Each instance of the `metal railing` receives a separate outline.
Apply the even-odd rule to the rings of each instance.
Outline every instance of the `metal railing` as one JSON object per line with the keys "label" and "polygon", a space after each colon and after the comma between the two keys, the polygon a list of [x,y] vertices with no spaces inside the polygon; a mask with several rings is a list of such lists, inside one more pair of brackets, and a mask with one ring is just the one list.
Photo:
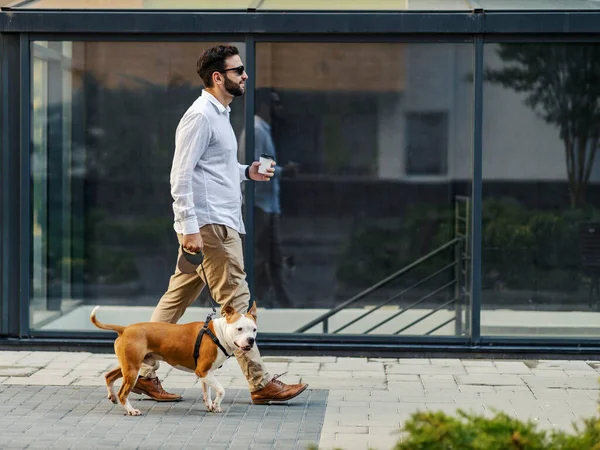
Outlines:
{"label": "metal railing", "polygon": [[455,313],[453,317],[429,330],[425,335],[429,335],[454,321],[456,335],[463,335],[468,332],[467,327],[470,312],[468,295],[470,291],[468,287],[470,258],[469,245],[469,236],[470,198],[457,195],[455,205],[455,238],[427,254],[323,314],[310,321],[295,331],[297,333],[305,332],[322,323],[323,333],[329,333],[329,318],[364,299],[393,281],[405,275],[436,256],[450,249],[454,248],[454,261],[381,302],[359,316],[338,327],[330,333],[336,334],[359,322],[390,303],[403,297],[429,281],[449,270],[454,269],[454,279],[437,288],[373,326],[362,332],[367,334],[420,305],[429,299],[454,286],[454,294],[452,298],[427,313],[401,328],[393,334],[397,335],[428,318],[437,312],[454,304]]}
{"label": "metal railing", "polygon": [[[304,325],[294,332],[299,333],[304,332],[321,323],[323,324],[323,332],[328,334],[328,319],[334,315],[361,300],[422,264],[437,255],[455,246],[461,242],[461,238],[456,238],[443,245],[372,286]],[[378,309],[414,290],[414,289],[430,279],[446,270],[455,267],[457,260],[442,269],[412,285],[410,287],[380,303],[372,309],[359,318],[352,321],[337,329],[332,333],[336,333],[344,329]],[[373,329],[422,303],[435,294],[430,293],[423,297],[386,320]],[[451,285],[456,281],[453,281],[447,285]],[[365,334],[371,331],[367,330]]]}

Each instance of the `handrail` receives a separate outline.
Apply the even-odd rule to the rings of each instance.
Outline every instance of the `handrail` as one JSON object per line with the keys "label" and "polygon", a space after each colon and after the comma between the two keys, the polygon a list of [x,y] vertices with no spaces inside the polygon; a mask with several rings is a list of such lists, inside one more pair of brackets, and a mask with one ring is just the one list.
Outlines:
{"label": "handrail", "polygon": [[339,332],[362,319],[365,317],[378,310],[382,307],[399,298],[426,282],[447,270],[457,265],[456,260],[441,269],[421,280],[399,293],[394,295],[357,318],[354,319],[349,322],[331,333],[334,334]]}
{"label": "handrail", "polygon": [[452,285],[456,284],[456,280],[453,280],[428,294],[422,297],[417,301],[405,308],[394,314],[378,324],[365,331],[363,334],[366,334],[395,318],[418,305],[422,303],[426,300],[434,296],[443,291]]}
{"label": "handrail", "polygon": [[450,300],[439,306],[425,315],[405,326],[393,334],[395,334],[395,335],[399,334],[407,329],[429,317],[438,311],[447,306],[457,301],[457,300],[456,296],[454,298]]}
{"label": "handrail", "polygon": [[449,319],[441,324],[435,327],[431,330],[424,335],[430,335],[439,329],[450,323],[454,321],[456,321],[456,316],[454,316]]}
{"label": "handrail", "polygon": [[373,292],[384,286],[398,277],[410,271],[419,265],[461,241],[459,238],[455,238],[434,250],[428,254],[422,257],[379,282],[363,291],[324,314],[314,319],[295,331],[297,333],[305,332],[314,326],[320,323],[344,309],[348,306],[362,299]]}

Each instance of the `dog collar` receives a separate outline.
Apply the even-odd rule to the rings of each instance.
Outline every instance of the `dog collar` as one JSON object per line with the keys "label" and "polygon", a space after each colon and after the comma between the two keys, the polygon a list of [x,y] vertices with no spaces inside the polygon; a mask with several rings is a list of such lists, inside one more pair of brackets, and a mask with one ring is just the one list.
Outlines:
{"label": "dog collar", "polygon": [[196,367],[200,351],[201,341],[204,334],[206,333],[219,348],[229,359],[232,355],[228,354],[226,350],[222,345],[216,336],[208,327],[212,314],[209,314],[203,326],[199,332],[195,343],[194,350],[194,359]]}

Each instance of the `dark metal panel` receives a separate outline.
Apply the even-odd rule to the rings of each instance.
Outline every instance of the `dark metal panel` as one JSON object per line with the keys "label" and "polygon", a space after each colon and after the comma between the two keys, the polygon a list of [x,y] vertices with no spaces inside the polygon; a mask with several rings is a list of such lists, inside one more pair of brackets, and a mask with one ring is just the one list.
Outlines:
{"label": "dark metal panel", "polygon": [[121,11],[50,11],[38,12],[12,11],[0,15],[0,31],[15,32],[67,32],[90,33],[172,33],[177,34],[200,33],[280,33],[284,34],[307,33],[337,34],[342,33],[360,34],[433,33],[476,33],[480,14],[466,12],[432,13],[400,12],[352,13],[343,12],[329,13],[301,12],[285,13],[219,12],[195,12],[179,11],[175,12]]}
{"label": "dark metal panel", "polygon": [[569,345],[579,347],[596,346],[600,346],[600,336],[596,337],[582,338],[572,338],[567,336],[547,337],[536,337],[534,334],[529,336],[483,336],[480,342],[482,347],[503,346],[538,346],[542,349],[550,349],[556,347],[563,347]]}
{"label": "dark metal panel", "polygon": [[480,339],[481,293],[482,233],[482,150],[483,78],[484,63],[483,58],[483,36],[476,36],[474,50],[474,112],[473,147],[472,214],[472,234],[471,238],[472,260],[471,269],[472,273],[471,318],[471,339],[472,343],[478,343]]}
{"label": "dark metal panel", "polygon": [[[328,355],[362,357],[436,358],[490,358],[505,359],[526,358],[563,359],[567,356],[571,359],[596,359],[600,346],[591,342],[576,344],[568,340],[556,346],[535,345],[525,342],[514,345],[507,343],[499,345],[484,345],[470,346],[460,342],[442,341],[422,343],[409,341],[397,342],[354,340],[337,341],[321,340],[317,337],[304,336],[302,340],[290,335],[286,338],[270,337],[261,337],[260,346],[262,355]],[[0,350],[26,350],[91,351],[97,353],[114,353],[114,337],[81,337],[66,339],[57,334],[53,336],[19,339],[0,339]]]}
{"label": "dark metal panel", "polygon": [[[180,34],[162,33],[158,34],[154,33],[145,33],[127,34],[122,32],[109,34],[95,33],[42,32],[40,33],[29,33],[30,41],[73,41],[96,42],[189,42],[214,42],[217,38],[214,34]],[[239,42],[241,39],[240,35],[230,34],[219,34],[217,39],[222,42]]]}
{"label": "dark metal panel", "polygon": [[272,34],[320,34],[328,36],[335,34],[395,35],[400,34],[472,34],[476,33],[497,34],[523,33],[538,34],[550,34],[599,33],[600,11],[520,11],[484,12],[477,8],[474,12],[449,12],[443,13],[421,12],[286,12],[256,12],[136,11],[13,11],[0,13],[0,31],[11,32],[85,33],[162,34],[230,34],[249,33]]}
{"label": "dark metal panel", "polygon": [[[7,242],[4,231],[4,222],[7,215],[5,211],[5,206],[6,194],[8,190],[5,180],[7,173],[6,169],[4,140],[0,138],[0,336],[6,333],[8,325],[8,319],[7,315],[8,307],[8,297],[4,293],[4,283],[6,278],[4,274],[4,269],[6,265],[3,249]],[[4,34],[0,33],[0,137],[5,136],[3,122],[5,115],[5,96],[6,92],[3,81],[5,79],[3,70],[5,66],[4,53]]]}
{"label": "dark metal panel", "polygon": [[600,11],[572,12],[565,12],[515,11],[513,12],[486,12],[484,28],[485,33],[513,33],[558,34],[581,33],[600,33]]}
{"label": "dark metal panel", "polygon": [[[342,33],[336,34],[334,38],[327,34],[292,34],[271,33],[267,34],[252,35],[255,42],[327,42],[362,43],[368,42],[379,43],[469,43],[474,41],[474,35],[465,33],[441,34],[352,34]],[[91,33],[68,33],[64,32],[56,33],[42,32],[38,33],[29,33],[31,41],[67,41],[118,42],[122,41],[131,42],[213,42],[217,39],[222,42],[233,42],[240,41],[240,36],[233,34],[205,34],[139,33],[133,34],[113,33],[109,34]]]}
{"label": "dark metal panel", "polygon": [[489,34],[484,37],[484,43],[517,43],[532,42],[555,43],[581,43],[598,42],[600,39],[600,33],[596,34],[585,34],[581,33],[571,34],[524,34]]}
{"label": "dark metal panel", "polygon": [[[244,163],[250,165],[254,159],[255,132],[254,127],[254,113],[255,107],[254,98],[256,65],[255,56],[255,43],[252,36],[247,36],[245,41],[246,45],[246,58],[245,65],[248,76],[246,83],[245,108],[245,159]],[[250,292],[254,293],[254,271],[253,267],[254,255],[254,183],[251,181],[245,181],[245,220],[246,234],[244,251],[245,265]]]}
{"label": "dark metal panel", "polygon": [[19,36],[14,34],[10,35],[4,34],[0,41],[2,46],[1,79],[0,83],[1,95],[1,108],[0,131],[1,146],[0,155],[1,159],[0,168],[0,205],[1,211],[0,234],[2,241],[1,249],[0,292],[0,334],[4,334],[17,337],[19,328],[19,281],[20,266],[18,262],[20,253],[19,242],[20,231],[19,216],[20,199],[19,194],[19,169],[20,165],[19,156],[20,134],[19,124],[20,102],[19,94],[20,90]]}
{"label": "dark metal panel", "polygon": [[20,150],[20,165],[19,169],[20,178],[19,207],[20,231],[18,264],[20,269],[19,276],[20,293],[18,297],[20,302],[19,333],[21,337],[28,336],[30,331],[30,281],[31,277],[30,264],[31,242],[32,235],[31,230],[31,212],[30,141],[30,107],[31,85],[30,80],[31,72],[30,45],[28,35],[23,33],[20,37]]}

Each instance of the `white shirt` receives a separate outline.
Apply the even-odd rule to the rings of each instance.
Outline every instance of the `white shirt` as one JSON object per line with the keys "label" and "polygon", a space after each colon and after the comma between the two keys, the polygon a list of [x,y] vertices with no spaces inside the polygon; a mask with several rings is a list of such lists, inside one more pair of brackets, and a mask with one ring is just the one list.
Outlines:
{"label": "white shirt", "polygon": [[236,230],[241,234],[245,233],[241,210],[242,202],[241,181],[246,180],[245,173],[246,165],[239,164],[237,160],[237,142],[230,120],[230,107],[224,107],[211,93],[203,91],[201,96],[193,103],[180,120],[175,135],[175,149],[170,178],[173,201],[174,220],[174,228],[177,233],[186,234],[196,234],[202,226],[209,224],[218,224],[225,225]]}

